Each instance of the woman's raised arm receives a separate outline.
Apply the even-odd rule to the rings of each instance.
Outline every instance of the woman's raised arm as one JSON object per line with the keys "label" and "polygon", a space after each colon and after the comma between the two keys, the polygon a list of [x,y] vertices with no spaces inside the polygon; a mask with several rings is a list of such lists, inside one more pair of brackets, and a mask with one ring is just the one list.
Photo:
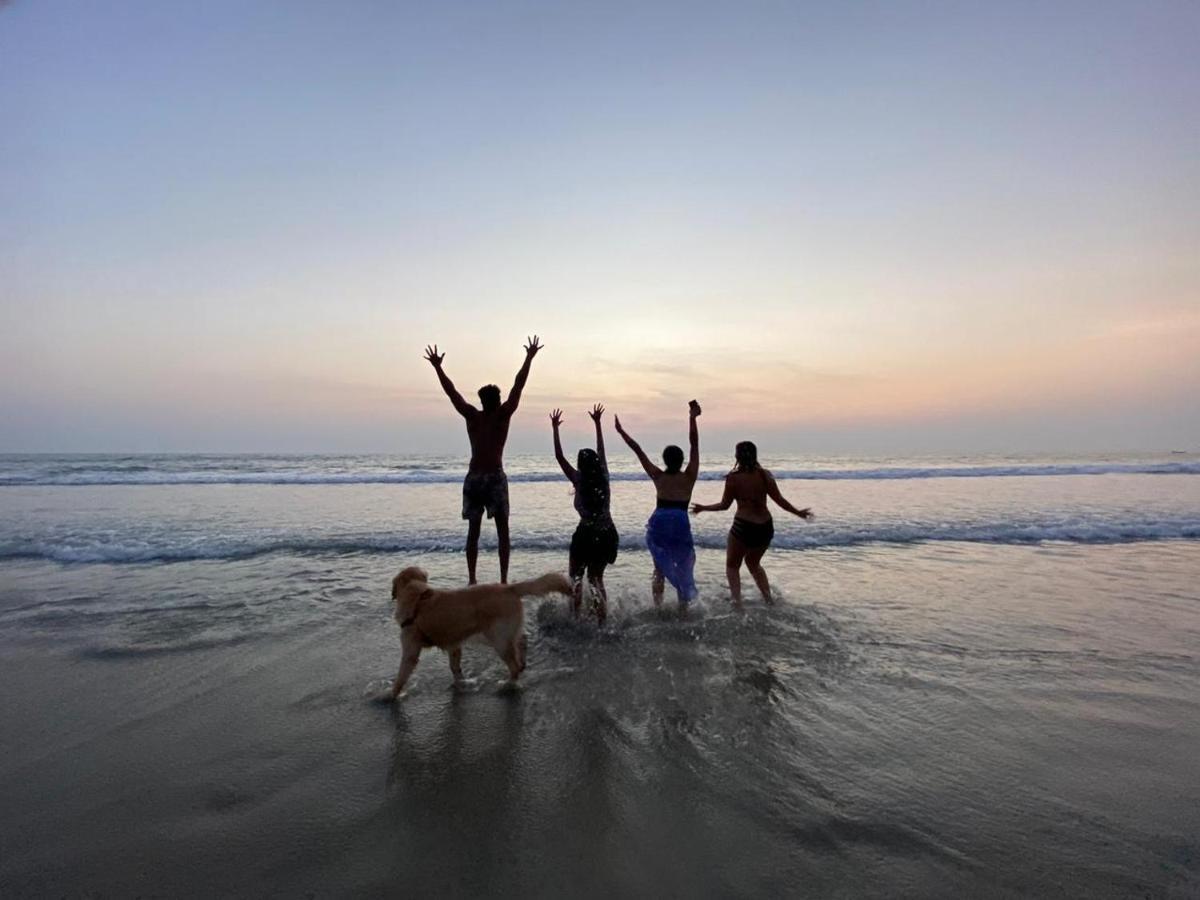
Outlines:
{"label": "woman's raised arm", "polygon": [[562,420],[562,413],[561,409],[556,409],[549,415],[552,426],[555,456],[564,474],[573,484],[577,483],[578,476],[576,471],[567,460],[562,449],[559,430]]}
{"label": "woman's raised arm", "polygon": [[662,474],[661,470],[650,461],[640,446],[623,428],[618,417],[614,416],[614,427],[625,442],[635,454],[646,473],[652,480],[656,480]]}
{"label": "woman's raised arm", "polygon": [[685,474],[693,481],[697,478],[700,464],[698,428],[696,420],[701,414],[701,407],[695,399],[689,402],[689,438],[690,452]]}
{"label": "woman's raised arm", "polygon": [[607,470],[607,462],[601,420],[601,418],[605,410],[603,404],[597,403],[589,414],[595,424],[596,438],[596,449],[602,466]]}

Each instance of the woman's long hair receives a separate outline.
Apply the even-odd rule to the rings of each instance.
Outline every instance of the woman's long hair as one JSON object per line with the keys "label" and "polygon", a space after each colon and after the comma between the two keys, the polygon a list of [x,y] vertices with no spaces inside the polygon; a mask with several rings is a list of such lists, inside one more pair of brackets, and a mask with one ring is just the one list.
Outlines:
{"label": "woman's long hair", "polygon": [[761,471],[761,467],[758,462],[756,445],[750,441],[742,441],[735,446],[735,466],[730,472],[748,472]]}
{"label": "woman's long hair", "polygon": [[576,490],[582,499],[584,507],[590,511],[600,512],[606,508],[609,500],[610,491],[608,475],[596,450],[585,448],[579,451],[577,459],[579,478]]}

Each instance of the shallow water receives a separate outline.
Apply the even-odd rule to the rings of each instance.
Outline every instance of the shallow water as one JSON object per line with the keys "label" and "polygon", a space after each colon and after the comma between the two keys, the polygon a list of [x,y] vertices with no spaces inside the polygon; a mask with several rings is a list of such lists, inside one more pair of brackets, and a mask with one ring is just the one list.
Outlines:
{"label": "shallow water", "polygon": [[[636,533],[649,504],[644,483],[617,483],[613,502],[627,547],[608,577],[614,612],[610,628],[572,622],[562,601],[527,601],[530,667],[520,690],[502,688],[502,666],[483,648],[467,648],[468,688],[453,690],[444,656],[429,650],[398,706],[371,701],[398,664],[397,630],[388,613],[388,580],[401,565],[422,564],[440,584],[462,580],[462,555],[433,548],[458,530],[454,485],[211,485],[0,488],[0,541],[27,541],[44,549],[0,562],[0,894],[169,895],[431,892],[438,894],[629,895],[1196,896],[1200,880],[1200,540],[1095,538],[1099,525],[1200,520],[1200,477],[1124,474],[788,481],[784,493],[816,508],[828,536],[890,528],[991,527],[1018,520],[1079,530],[1075,540],[1037,541],[1023,535],[977,540],[825,541],[772,551],[765,560],[781,602],[734,615],[725,600],[719,537],[729,518],[700,519],[699,602],[684,621],[649,604],[649,562]],[[563,568],[571,496],[559,482],[514,484],[515,577]],[[807,524],[780,519],[780,534],[813,537]],[[312,549],[269,549],[305,535]],[[415,549],[383,552],[370,544],[389,540]],[[62,562],[83,550],[108,561]]]}

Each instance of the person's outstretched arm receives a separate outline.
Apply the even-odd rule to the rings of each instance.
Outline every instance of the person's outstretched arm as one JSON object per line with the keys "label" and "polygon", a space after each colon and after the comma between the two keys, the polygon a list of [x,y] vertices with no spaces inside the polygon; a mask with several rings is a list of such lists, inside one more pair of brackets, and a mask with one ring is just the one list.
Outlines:
{"label": "person's outstretched arm", "polygon": [[537,353],[542,347],[536,334],[531,339],[527,337],[527,343],[525,347],[526,357],[515,378],[513,386],[502,406],[503,410],[510,415],[515,412],[518,406],[522,392],[527,381],[532,361]]}
{"label": "person's outstretched arm", "polygon": [[701,415],[701,409],[697,401],[693,400],[689,404],[689,436],[690,452],[685,474],[693,481],[697,478],[700,464],[697,418]]}
{"label": "person's outstretched arm", "polygon": [[607,462],[601,420],[604,410],[604,406],[597,402],[589,414],[595,424],[596,438],[596,450],[602,465],[607,472]]}
{"label": "person's outstretched arm", "polygon": [[728,509],[734,501],[732,486],[728,475],[724,484],[724,493],[720,502],[712,504],[706,504],[693,503],[690,510],[695,514],[708,511],[720,511]]}
{"label": "person's outstretched arm", "polygon": [[770,472],[763,470],[766,481],[766,488],[768,495],[773,500],[783,509],[793,514],[805,519],[809,519],[813,518],[813,514],[810,508],[798,509],[785,498],[784,498],[779,489],[773,476]]}
{"label": "person's outstretched arm", "polygon": [[646,473],[652,480],[656,480],[662,473],[660,469],[652,463],[635,440],[625,432],[621,425],[619,417],[614,416],[614,426],[618,433],[629,447],[634,452]]}
{"label": "person's outstretched arm", "polygon": [[552,425],[554,449],[556,458],[564,474],[573,484],[577,484],[577,472],[570,464],[563,453],[559,431],[562,419],[562,413],[561,409],[555,409],[550,415],[550,420]]}
{"label": "person's outstretched arm", "polygon": [[427,346],[424,358],[431,363],[435,370],[442,388],[451,401],[455,409],[465,418],[478,411],[462,397],[444,371],[442,365],[445,353],[438,354],[437,345]]}

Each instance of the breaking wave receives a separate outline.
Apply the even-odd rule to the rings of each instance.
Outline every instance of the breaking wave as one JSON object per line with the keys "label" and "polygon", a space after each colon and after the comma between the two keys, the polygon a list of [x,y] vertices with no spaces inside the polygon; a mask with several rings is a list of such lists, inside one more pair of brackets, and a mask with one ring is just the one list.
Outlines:
{"label": "breaking wave", "polygon": [[[19,538],[0,544],[0,559],[29,559],[73,563],[112,563],[116,564],[246,559],[273,553],[312,554],[350,554],[462,552],[462,534],[426,535],[366,534],[313,536],[289,534],[232,538],[194,535],[173,541],[168,535],[160,539],[100,540],[81,534],[78,538],[53,541]],[[1094,520],[988,523],[892,523],[866,526],[806,525],[802,531],[778,533],[772,546],[776,550],[792,551],[874,544],[913,544],[927,542],[955,542],[1026,545],[1053,542],[1084,544],[1111,544],[1149,541],[1200,539],[1200,518],[1181,517],[1121,522]],[[560,536],[513,534],[514,550],[567,552],[570,536],[570,531]],[[725,531],[696,533],[696,546],[703,550],[724,550]],[[639,531],[622,534],[621,547],[624,551],[645,550],[644,535]],[[482,547],[495,547],[485,536]]]}

